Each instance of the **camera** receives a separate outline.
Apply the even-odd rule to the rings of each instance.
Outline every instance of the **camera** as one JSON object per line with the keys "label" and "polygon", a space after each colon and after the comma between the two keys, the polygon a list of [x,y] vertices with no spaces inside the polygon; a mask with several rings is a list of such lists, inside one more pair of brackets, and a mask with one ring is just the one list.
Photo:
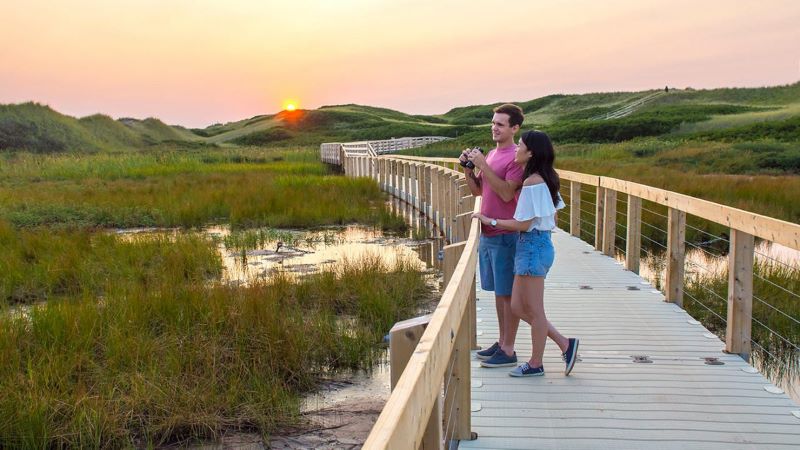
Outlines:
{"label": "camera", "polygon": [[[466,160],[468,161],[459,160],[460,165],[463,167],[470,169],[474,169],[475,167],[474,163],[472,161]],[[480,147],[476,147],[471,149],[472,150],[476,150],[480,151],[481,154],[484,154],[484,150]]]}

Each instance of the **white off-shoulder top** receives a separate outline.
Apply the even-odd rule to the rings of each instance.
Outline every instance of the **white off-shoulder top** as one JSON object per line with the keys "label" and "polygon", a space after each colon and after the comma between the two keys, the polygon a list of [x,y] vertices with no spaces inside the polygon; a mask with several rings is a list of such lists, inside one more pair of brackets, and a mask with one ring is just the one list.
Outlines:
{"label": "white off-shoulder top", "polygon": [[534,219],[527,231],[537,230],[548,231],[556,228],[555,215],[558,209],[566,207],[559,193],[558,195],[558,205],[554,206],[553,201],[546,183],[540,183],[532,185],[523,185],[518,201],[514,216],[514,219],[518,221],[525,221]]}

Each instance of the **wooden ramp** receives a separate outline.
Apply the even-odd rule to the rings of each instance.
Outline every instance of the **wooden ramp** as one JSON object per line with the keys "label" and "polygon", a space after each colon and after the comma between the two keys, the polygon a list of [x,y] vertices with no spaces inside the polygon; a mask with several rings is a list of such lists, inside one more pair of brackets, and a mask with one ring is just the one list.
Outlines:
{"label": "wooden ramp", "polygon": [[[595,251],[591,246],[559,230],[553,234],[557,260],[546,281],[545,305],[548,317],[564,335],[580,337],[580,359],[571,375],[565,378],[559,348],[548,340],[544,357],[546,377],[518,378],[508,377],[509,368],[484,369],[472,358],[472,428],[478,435],[477,441],[460,441],[460,448],[469,449],[767,449],[800,449],[800,407],[786,395],[768,392],[774,386],[739,357],[723,353],[724,343],[674,304],[664,302],[664,297],[637,275],[624,270],[616,261]],[[478,342],[484,349],[498,338],[493,293],[482,291],[478,284]],[[522,323],[517,338],[516,350],[521,363],[530,357],[530,327]],[[646,355],[653,363],[634,363],[633,355]],[[707,365],[704,358],[717,358],[725,365]]]}

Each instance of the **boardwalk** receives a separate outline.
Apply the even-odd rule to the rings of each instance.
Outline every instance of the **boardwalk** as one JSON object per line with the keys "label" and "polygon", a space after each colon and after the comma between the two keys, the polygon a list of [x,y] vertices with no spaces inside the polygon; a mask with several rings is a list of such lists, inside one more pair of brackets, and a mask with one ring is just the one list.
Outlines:
{"label": "boardwalk", "polygon": [[[580,361],[570,377],[564,377],[560,353],[554,344],[548,341],[544,361],[547,372],[544,378],[510,378],[507,368],[493,369],[480,368],[477,360],[472,361],[472,429],[480,436],[474,441],[461,441],[460,449],[603,449],[722,449],[741,448],[764,449],[800,449],[800,407],[785,395],[767,392],[773,386],[740,358],[721,352],[726,345],[674,304],[664,302],[664,296],[639,277],[581,241],[559,230],[553,235],[558,256],[547,281],[545,303],[549,319],[567,336],[580,336]],[[492,344],[498,333],[492,293],[478,289],[478,342],[483,348]],[[531,355],[529,327],[523,323],[518,334],[516,348],[521,362]],[[631,355],[647,355],[653,363],[634,363]],[[706,365],[705,357],[718,358],[725,365]]]}

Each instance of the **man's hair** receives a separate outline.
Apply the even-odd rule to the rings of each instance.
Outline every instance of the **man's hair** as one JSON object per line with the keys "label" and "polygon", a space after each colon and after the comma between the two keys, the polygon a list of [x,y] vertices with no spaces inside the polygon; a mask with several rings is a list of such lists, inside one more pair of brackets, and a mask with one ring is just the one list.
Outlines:
{"label": "man's hair", "polygon": [[503,104],[493,109],[493,113],[500,113],[505,114],[509,116],[509,126],[513,127],[516,125],[521,126],[524,120],[524,115],[522,110],[519,106],[512,104]]}

